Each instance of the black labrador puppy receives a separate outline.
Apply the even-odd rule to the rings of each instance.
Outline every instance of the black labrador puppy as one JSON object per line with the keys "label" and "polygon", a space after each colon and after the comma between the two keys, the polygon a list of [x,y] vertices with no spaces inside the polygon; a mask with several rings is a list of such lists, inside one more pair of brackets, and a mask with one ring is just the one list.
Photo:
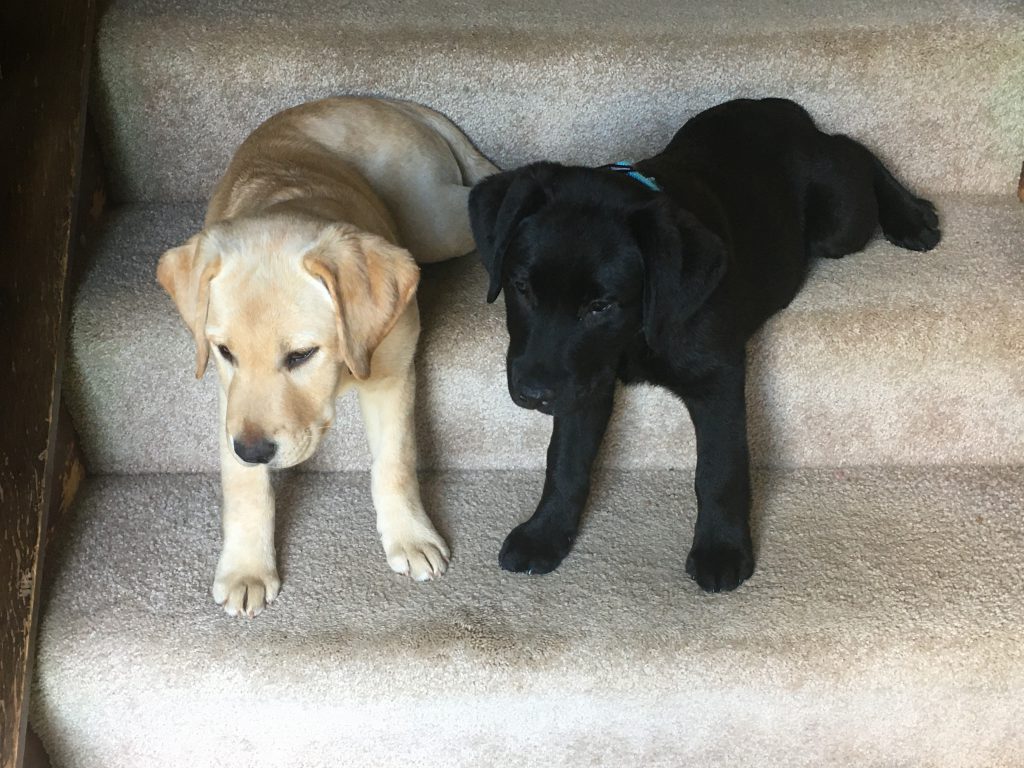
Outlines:
{"label": "black labrador puppy", "polygon": [[941,240],[935,208],[903,187],[868,149],[848,137],[821,133],[803,107],[785,99],[731,100],[695,116],[682,127],[663,152],[632,167],[585,168],[540,162],[490,177],[473,188],[469,202],[473,235],[490,278],[489,303],[504,289],[509,337],[507,376],[510,395],[518,405],[555,416],[544,489],[535,514],[508,534],[499,559],[504,570],[544,573],[554,570],[571,549],[590,487],[591,467],[609,420],[616,380],[653,383],[668,388],[684,402],[694,425],[697,445],[696,492],[699,514],[685,569],[705,591],[731,591],[752,574],[754,562],[749,522],[750,489],[745,400],[745,345],[766,319],[788,305],[803,284],[811,258],[838,258],[862,249],[879,227],[890,242],[910,250],[928,251]]}

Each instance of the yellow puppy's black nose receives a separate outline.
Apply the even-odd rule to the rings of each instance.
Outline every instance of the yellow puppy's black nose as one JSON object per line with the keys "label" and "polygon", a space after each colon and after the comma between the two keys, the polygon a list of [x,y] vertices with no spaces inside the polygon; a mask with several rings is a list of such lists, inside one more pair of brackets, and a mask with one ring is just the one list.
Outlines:
{"label": "yellow puppy's black nose", "polygon": [[235,453],[239,458],[248,463],[257,464],[266,464],[270,462],[276,453],[277,445],[275,442],[265,439],[259,439],[252,441],[240,440],[236,438],[232,440]]}

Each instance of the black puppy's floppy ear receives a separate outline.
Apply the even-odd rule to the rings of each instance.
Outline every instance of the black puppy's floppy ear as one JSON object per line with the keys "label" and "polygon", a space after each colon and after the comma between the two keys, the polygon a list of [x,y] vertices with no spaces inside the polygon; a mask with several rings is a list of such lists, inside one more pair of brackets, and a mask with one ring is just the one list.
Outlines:
{"label": "black puppy's floppy ear", "polygon": [[535,165],[493,175],[480,182],[471,190],[469,198],[469,212],[472,231],[480,258],[490,277],[487,299],[488,303],[494,302],[501,290],[503,261],[505,253],[519,224],[526,218],[535,213],[546,203],[548,198],[542,178],[546,176],[542,169]]}
{"label": "black puppy's floppy ear", "polygon": [[663,197],[635,210],[629,217],[630,227],[640,247],[645,269],[643,300],[643,328],[647,344],[655,351],[665,347],[670,338],[681,336],[686,321],[697,311],[720,283],[727,266],[726,248],[722,240],[694,216]]}

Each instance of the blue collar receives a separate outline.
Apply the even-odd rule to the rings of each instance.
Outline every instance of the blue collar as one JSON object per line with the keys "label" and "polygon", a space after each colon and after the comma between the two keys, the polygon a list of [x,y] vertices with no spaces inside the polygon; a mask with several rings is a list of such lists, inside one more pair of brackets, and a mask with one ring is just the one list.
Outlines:
{"label": "blue collar", "polygon": [[624,174],[637,181],[653,191],[658,192],[662,191],[660,187],[653,178],[644,175],[637,170],[629,163],[625,161],[619,161],[611,164],[600,166],[600,168]]}

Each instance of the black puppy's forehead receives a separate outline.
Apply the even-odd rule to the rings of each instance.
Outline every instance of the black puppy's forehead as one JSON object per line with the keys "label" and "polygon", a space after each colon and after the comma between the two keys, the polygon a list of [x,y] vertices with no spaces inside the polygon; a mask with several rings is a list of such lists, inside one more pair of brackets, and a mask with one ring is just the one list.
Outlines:
{"label": "black puppy's forehead", "polygon": [[519,236],[512,271],[528,277],[535,292],[541,294],[549,292],[565,298],[596,297],[607,294],[619,295],[639,291],[641,259],[638,246],[625,223],[611,211],[594,208],[553,207],[537,214],[525,222]]}

